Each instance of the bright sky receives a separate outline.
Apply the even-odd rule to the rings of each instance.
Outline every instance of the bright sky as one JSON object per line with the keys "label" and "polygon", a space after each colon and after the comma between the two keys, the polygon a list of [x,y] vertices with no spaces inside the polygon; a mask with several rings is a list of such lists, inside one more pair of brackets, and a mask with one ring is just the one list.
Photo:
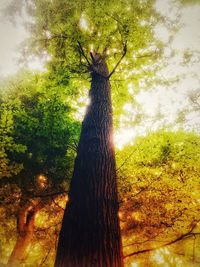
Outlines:
{"label": "bright sky", "polygon": [[[187,66],[183,66],[182,61],[183,52],[188,49],[196,50],[196,53],[200,53],[200,5],[186,6],[181,10],[176,7],[172,8],[172,4],[173,0],[157,0],[156,6],[159,11],[173,19],[176,14],[180,14],[180,21],[182,28],[176,35],[175,39],[173,40],[165,51],[166,58],[168,57],[169,64],[165,69],[161,71],[160,75],[166,79],[171,78],[179,74],[185,74],[185,77],[181,79],[178,83],[168,87],[158,86],[147,91],[143,90],[138,94],[137,99],[143,110],[148,116],[147,120],[137,127],[126,129],[123,128],[116,133],[115,138],[116,145],[120,147],[129,142],[135,137],[139,135],[143,135],[147,133],[149,129],[154,130],[162,126],[170,123],[173,124],[177,114],[180,110],[188,106],[188,101],[187,94],[193,90],[200,90],[198,76],[200,80],[200,61],[194,58],[194,62]],[[19,56],[20,44],[28,35],[20,24],[15,25],[0,18],[0,34],[1,38],[0,47],[0,77],[4,77],[17,71],[19,67],[17,60]],[[187,129],[195,128],[196,125],[200,126],[200,121],[199,120],[200,114],[192,112],[189,113],[185,127]],[[156,29],[155,33],[161,40],[168,41],[169,39],[169,33],[167,29],[160,25]],[[129,103],[124,106],[124,110],[130,115],[130,114],[134,117],[137,112],[132,105]],[[32,69],[41,69],[42,67],[39,61],[32,59],[28,65]],[[161,119],[154,122],[153,118],[158,115],[158,110],[161,115]],[[0,0],[0,8],[4,7],[7,2],[6,0]],[[83,26],[86,27],[87,22],[81,17]],[[173,57],[171,57],[172,50],[176,49]]]}
{"label": "bright sky", "polygon": [[[180,23],[182,27],[176,35],[174,39],[166,49],[165,52],[165,56],[168,57],[168,66],[159,73],[166,80],[175,77],[180,74],[184,76],[176,83],[170,86],[157,86],[147,91],[142,89],[136,97],[137,101],[139,102],[143,111],[147,117],[141,124],[135,127],[123,127],[116,133],[115,138],[116,145],[120,148],[127,143],[133,141],[135,137],[147,134],[149,131],[153,131],[165,125],[170,125],[175,131],[179,125],[175,122],[180,111],[188,108],[192,110],[186,116],[186,121],[184,127],[187,130],[200,130],[200,112],[193,112],[191,106],[188,96],[192,91],[200,91],[200,30],[200,5],[185,6],[181,11],[178,7],[171,8],[173,0],[158,0],[156,6],[161,13],[173,19],[176,14],[180,14]],[[194,55],[199,55],[199,59],[194,56],[193,62],[186,66],[183,65],[183,53],[187,50],[191,50],[195,51]],[[169,42],[169,34],[168,30],[160,25],[156,29],[155,33],[162,41]],[[132,107],[131,103],[124,105],[124,109],[130,117],[130,113],[134,117],[138,112],[138,110]],[[175,51],[174,56],[170,56],[173,50]],[[158,112],[161,119],[153,119],[158,117]],[[131,90],[131,83],[129,86]]]}
{"label": "bright sky", "polygon": [[[0,15],[0,34],[1,38],[0,47],[0,79],[1,77],[5,77],[8,75],[16,73],[19,69],[20,66],[18,61],[20,56],[21,47],[21,43],[28,37],[28,33],[25,30],[23,24],[22,26],[23,20],[23,18],[17,19],[17,23],[11,22],[7,20]],[[28,62],[28,66],[30,69],[37,70],[43,70],[43,66],[42,66],[39,60],[40,59],[30,58],[30,62]],[[8,3],[11,0],[0,0],[0,10],[4,8]]]}
{"label": "bright sky", "polygon": [[[19,53],[20,44],[26,37],[26,33],[23,27],[19,25],[17,25],[17,27],[9,22],[5,21],[0,15],[0,34],[1,38],[0,45],[0,76],[4,76],[8,74],[11,74],[17,71],[18,67],[17,60],[16,60]],[[0,10],[4,7],[7,1],[5,0],[0,0]]]}

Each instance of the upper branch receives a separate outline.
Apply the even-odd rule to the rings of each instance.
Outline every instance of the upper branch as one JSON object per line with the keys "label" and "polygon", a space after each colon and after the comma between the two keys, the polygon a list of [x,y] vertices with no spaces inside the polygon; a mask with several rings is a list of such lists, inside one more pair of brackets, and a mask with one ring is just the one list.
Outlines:
{"label": "upper branch", "polygon": [[81,54],[85,59],[88,64],[88,68],[91,64],[86,55],[85,54],[80,42],[78,41],[77,40],[79,50]]}
{"label": "upper branch", "polygon": [[127,40],[124,45],[123,52],[123,53],[121,57],[113,69],[110,73],[108,77],[108,79],[112,76],[121,62],[122,60],[125,56],[127,52]]}

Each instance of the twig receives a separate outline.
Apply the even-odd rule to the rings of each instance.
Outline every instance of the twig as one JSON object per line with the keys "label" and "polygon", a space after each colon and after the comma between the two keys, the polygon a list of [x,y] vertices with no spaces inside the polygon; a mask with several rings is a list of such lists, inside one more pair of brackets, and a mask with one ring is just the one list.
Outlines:
{"label": "twig", "polygon": [[136,150],[132,151],[124,161],[116,170],[117,173],[126,163],[132,156],[135,152],[135,151]]}
{"label": "twig", "polygon": [[91,63],[90,62],[85,54],[80,42],[78,41],[77,40],[79,51],[80,49],[80,52],[87,62],[89,67],[90,65],[91,67]]}
{"label": "twig", "polygon": [[66,210],[60,206],[55,200],[53,197],[52,200],[56,207],[57,207],[63,211]]}
{"label": "twig", "polygon": [[77,146],[75,144],[71,144],[66,146],[70,147],[69,148],[76,152],[77,152]]}
{"label": "twig", "polygon": [[37,198],[38,197],[42,198],[56,196],[57,195],[61,195],[66,194],[69,192],[65,190],[61,191],[55,192],[44,194],[45,195],[41,194],[36,194],[31,197],[33,197]]}
{"label": "twig", "polygon": [[39,266],[42,266],[46,261],[50,253],[51,249],[52,248],[50,248],[47,253],[46,255]]}
{"label": "twig", "polygon": [[143,253],[150,252],[164,247],[167,246],[171,245],[186,238],[193,236],[200,235],[200,233],[194,233],[192,232],[196,226],[196,223],[190,230],[190,231],[184,234],[169,242],[159,246],[152,248],[142,250],[133,252],[128,254],[123,257],[124,259],[129,257]]}
{"label": "twig", "polygon": [[111,72],[108,77],[108,79],[112,76],[121,62],[122,60],[125,56],[127,52],[127,40],[124,45],[123,52],[122,56],[121,57]]}
{"label": "twig", "polygon": [[34,231],[37,232],[42,232],[43,231],[44,232],[50,229],[50,228],[55,227],[62,224],[62,221],[59,221],[58,223],[48,226],[50,227],[42,228],[38,228]]}

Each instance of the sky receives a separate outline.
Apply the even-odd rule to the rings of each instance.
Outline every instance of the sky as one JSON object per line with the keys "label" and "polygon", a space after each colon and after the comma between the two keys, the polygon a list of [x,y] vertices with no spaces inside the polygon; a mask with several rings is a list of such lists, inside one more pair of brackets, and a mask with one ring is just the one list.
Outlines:
{"label": "sky", "polygon": [[[127,128],[121,127],[115,134],[115,143],[119,148],[134,139],[136,136],[145,135],[149,129],[155,130],[165,125],[174,124],[174,130],[177,125],[175,122],[179,111],[190,106],[188,95],[191,91],[200,90],[199,81],[200,65],[200,61],[196,60],[195,55],[192,63],[185,67],[182,63],[183,52],[189,49],[195,51],[194,55],[200,53],[200,5],[187,5],[181,9],[177,6],[172,4],[173,0],[157,0],[156,5],[157,10],[162,14],[172,19],[178,14],[180,15],[180,22],[181,28],[164,52],[166,57],[168,57],[168,65],[158,74],[166,79],[174,77],[179,73],[185,76],[177,83],[167,87],[157,86],[148,90],[141,90],[136,97],[143,111],[147,116],[147,120],[144,120],[140,126]],[[17,24],[13,24],[0,17],[0,34],[1,38],[0,47],[0,79],[16,72],[20,68],[18,61],[20,54],[21,43],[29,36],[22,25],[23,19],[19,19]],[[193,129],[200,124],[199,118],[200,113],[192,111],[188,113],[187,121],[184,127],[188,130]],[[161,25],[158,25],[155,30],[155,35],[163,41],[168,42],[170,37],[168,30]],[[42,70],[43,66],[39,60],[33,59],[28,64],[28,68]],[[125,113],[134,117],[137,112],[134,108],[131,103],[127,103],[124,107]],[[0,0],[0,10],[4,7],[9,0]],[[160,120],[154,120],[158,112],[162,115]],[[82,17],[82,25],[87,28],[87,23]],[[130,90],[131,92],[131,84],[129,84]],[[171,55],[174,50],[173,58]]]}
{"label": "sky", "polygon": [[[0,15],[0,34],[1,38],[0,47],[0,79],[12,74],[16,73],[19,69],[20,67],[19,63],[20,53],[22,45],[22,42],[29,36],[23,25],[24,18],[17,18],[16,23],[11,22],[7,19]],[[30,69],[37,70],[42,70],[44,69],[39,59],[30,59],[32,61],[28,62],[28,66]],[[0,0],[0,10],[1,10],[6,7],[9,1],[10,3],[10,0]]]}
{"label": "sky", "polygon": [[[194,112],[188,96],[195,91],[200,91],[200,61],[197,57],[200,53],[200,3],[195,5],[187,5],[180,9],[179,7],[172,4],[173,0],[158,0],[156,6],[160,13],[173,19],[177,13],[180,15],[180,21],[181,29],[176,33],[175,37],[170,43],[165,50],[164,53],[168,61],[168,65],[157,74],[166,80],[181,75],[182,78],[176,83],[169,86],[158,85],[148,90],[140,90],[139,94],[135,97],[146,117],[138,126],[126,128],[122,127],[115,133],[115,142],[120,149],[126,144],[134,142],[135,137],[145,135],[149,132],[154,131],[165,126],[169,126],[172,130],[177,130],[181,127],[177,122],[177,118],[181,111],[188,109],[183,127],[183,129],[190,131],[193,130],[199,132],[200,128],[200,111],[196,111]],[[155,31],[156,36],[164,42],[169,42],[170,35],[167,29],[160,25],[158,25]],[[188,50],[192,50],[194,55],[191,63],[186,66],[183,63],[183,53]],[[124,107],[126,113],[130,117],[132,113],[133,118],[138,111],[132,107],[131,103],[127,103]],[[161,118],[158,120],[158,113]],[[129,83],[130,90],[132,89]]]}

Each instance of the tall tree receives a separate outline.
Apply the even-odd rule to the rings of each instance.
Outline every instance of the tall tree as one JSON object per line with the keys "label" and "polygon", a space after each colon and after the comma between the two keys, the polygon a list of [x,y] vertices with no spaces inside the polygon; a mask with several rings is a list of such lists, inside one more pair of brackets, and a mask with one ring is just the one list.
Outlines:
{"label": "tall tree", "polygon": [[58,249],[55,266],[57,267],[66,266],[72,267],[85,266],[114,266],[119,267],[123,266],[122,255],[122,249],[118,213],[118,205],[115,161],[113,140],[112,111],[110,86],[108,69],[104,57],[96,53],[91,53],[92,60],[92,64],[90,64],[92,79],[90,94],[91,103],[88,108],[85,118],[83,122],[76,160],[75,161],[74,172],[71,183],[69,195],[69,201],[65,211],[62,228],[60,234]]}

